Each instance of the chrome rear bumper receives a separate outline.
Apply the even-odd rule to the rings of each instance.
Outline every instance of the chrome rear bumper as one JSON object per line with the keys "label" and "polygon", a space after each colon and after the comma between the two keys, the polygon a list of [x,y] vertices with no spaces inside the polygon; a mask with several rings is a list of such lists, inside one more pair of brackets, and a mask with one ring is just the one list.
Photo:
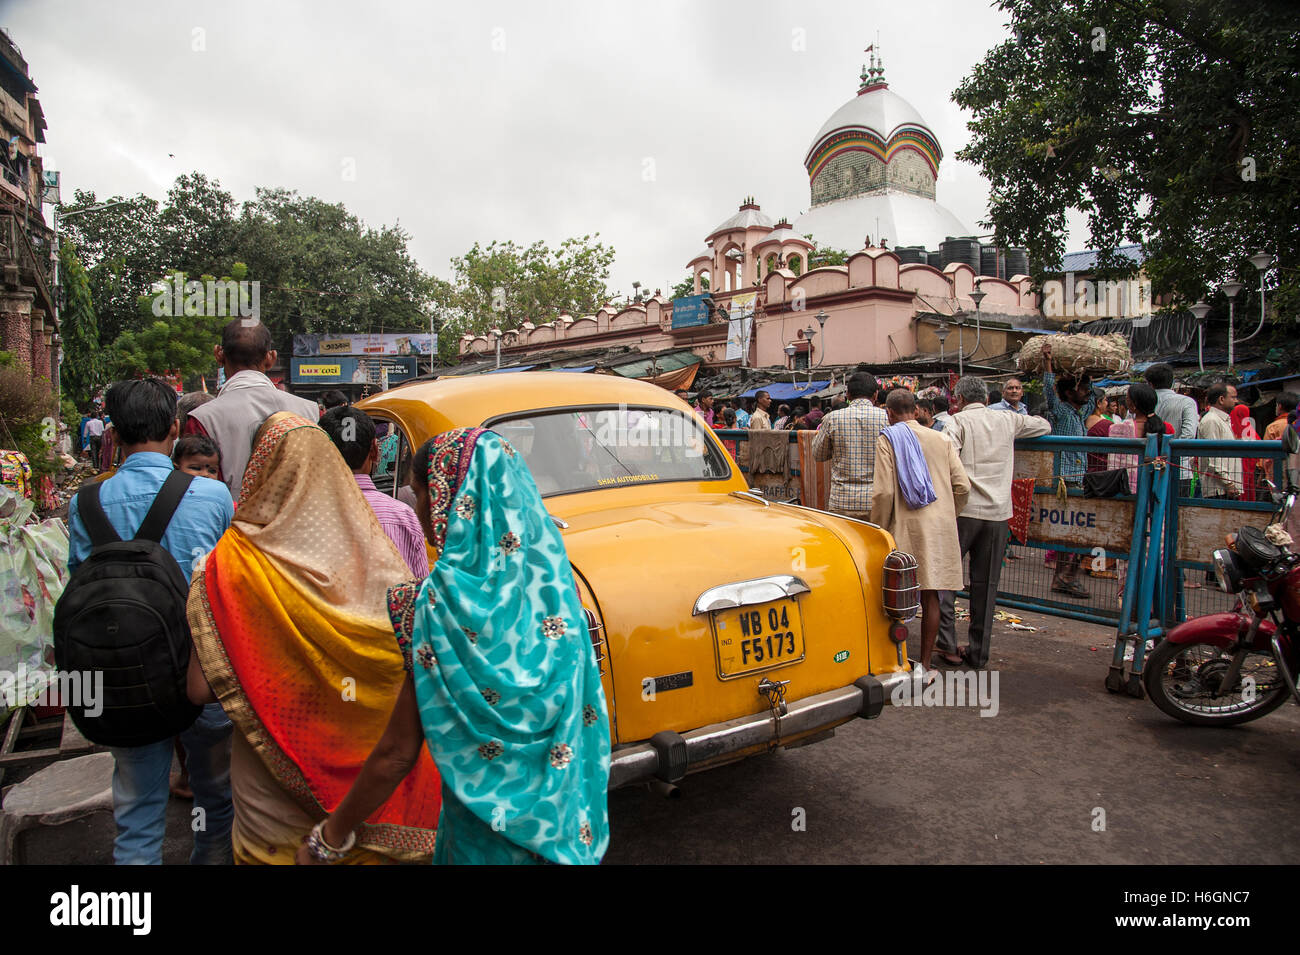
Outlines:
{"label": "chrome rear bumper", "polygon": [[[707,763],[727,755],[771,742],[777,736],[773,718],[769,713],[763,712],[700,728],[681,734],[669,731],[658,733],[651,740],[619,749],[612,754],[609,787],[610,791],[631,784],[657,779],[666,782],[677,782],[695,765]],[[899,671],[882,677],[864,676],[852,685],[801,699],[788,704],[788,713],[781,718],[780,737],[791,738],[859,716],[868,719],[878,716],[895,686],[908,680],[911,673]]]}

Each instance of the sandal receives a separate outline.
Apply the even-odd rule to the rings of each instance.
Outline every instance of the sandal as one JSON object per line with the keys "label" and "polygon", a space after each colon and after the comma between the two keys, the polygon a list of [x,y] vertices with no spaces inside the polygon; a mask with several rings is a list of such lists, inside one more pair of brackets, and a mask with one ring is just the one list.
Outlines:
{"label": "sandal", "polygon": [[[964,654],[959,653],[951,655],[941,651],[936,651],[932,654],[931,665],[960,666],[966,662]],[[936,659],[939,663],[935,664]]]}

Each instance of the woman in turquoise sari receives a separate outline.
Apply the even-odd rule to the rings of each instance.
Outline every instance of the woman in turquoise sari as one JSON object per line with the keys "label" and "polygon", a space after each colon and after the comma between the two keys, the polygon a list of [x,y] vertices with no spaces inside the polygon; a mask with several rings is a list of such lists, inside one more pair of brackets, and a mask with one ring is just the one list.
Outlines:
{"label": "woman in turquoise sari", "polygon": [[389,607],[408,675],[387,728],[348,794],[298,851],[299,862],[329,862],[351,847],[353,830],[386,799],[415,764],[421,746],[427,744],[442,778],[443,803],[433,861],[442,864],[598,864],[608,845],[607,793],[611,733],[596,660],[563,541],[550,519],[523,458],[497,433],[480,428],[454,430],[433,438],[416,452],[412,484],[427,539],[440,553],[428,578],[390,589]]}

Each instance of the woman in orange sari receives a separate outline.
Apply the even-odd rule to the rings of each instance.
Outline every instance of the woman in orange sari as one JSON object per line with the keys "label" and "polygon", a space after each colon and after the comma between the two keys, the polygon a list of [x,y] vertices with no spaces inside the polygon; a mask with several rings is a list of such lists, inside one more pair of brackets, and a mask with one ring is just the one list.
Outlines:
{"label": "woman in orange sari", "polygon": [[[288,412],[272,414],[256,436],[234,523],[196,570],[188,604],[195,651],[191,656],[189,690],[192,699],[219,699],[234,725],[230,774],[236,814],[232,836],[236,864],[292,864],[298,846],[348,791],[361,766],[382,735],[404,680],[403,657],[394,641],[386,601],[387,589],[409,578],[409,569],[381,528],[329,436],[316,425]],[[395,794],[360,826],[351,845],[336,847],[350,864],[376,864],[391,861],[426,861],[432,852],[441,800],[439,776],[428,752],[424,751]]]}

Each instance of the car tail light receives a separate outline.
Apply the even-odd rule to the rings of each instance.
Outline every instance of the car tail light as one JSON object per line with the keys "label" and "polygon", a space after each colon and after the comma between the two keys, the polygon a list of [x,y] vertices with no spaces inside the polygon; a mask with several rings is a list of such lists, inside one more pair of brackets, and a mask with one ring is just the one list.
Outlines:
{"label": "car tail light", "polygon": [[584,607],[590,637],[599,671],[603,676],[605,669],[604,664],[606,658],[602,624],[594,611]]}
{"label": "car tail light", "polygon": [[899,621],[911,620],[920,609],[917,576],[917,560],[910,554],[895,550],[886,557],[883,566],[883,595],[885,611],[892,618]]}
{"label": "car tail light", "polygon": [[902,622],[896,622],[890,628],[889,633],[890,639],[896,643],[901,644],[906,642],[908,638],[908,629]]}

